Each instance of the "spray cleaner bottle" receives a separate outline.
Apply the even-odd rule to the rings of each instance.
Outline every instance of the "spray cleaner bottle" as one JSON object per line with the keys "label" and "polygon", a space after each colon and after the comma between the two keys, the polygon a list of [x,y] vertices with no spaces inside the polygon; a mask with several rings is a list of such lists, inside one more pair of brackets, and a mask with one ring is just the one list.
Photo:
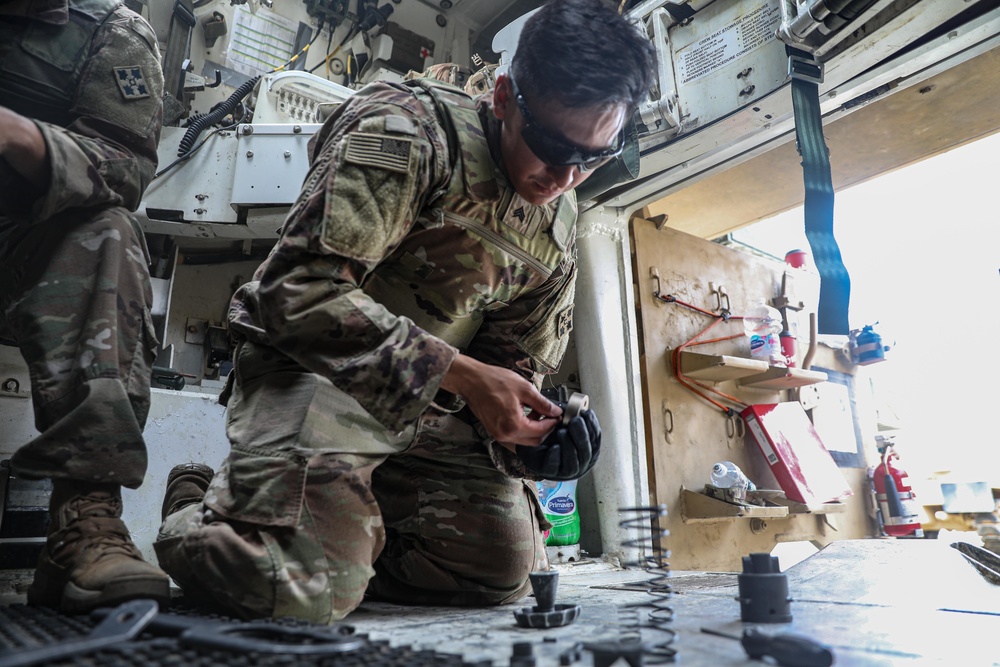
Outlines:
{"label": "spray cleaner bottle", "polygon": [[581,534],[579,513],[577,508],[576,493],[577,481],[558,481],[540,480],[537,484],[540,500],[545,516],[553,526],[546,536],[546,546],[567,546],[579,543]]}

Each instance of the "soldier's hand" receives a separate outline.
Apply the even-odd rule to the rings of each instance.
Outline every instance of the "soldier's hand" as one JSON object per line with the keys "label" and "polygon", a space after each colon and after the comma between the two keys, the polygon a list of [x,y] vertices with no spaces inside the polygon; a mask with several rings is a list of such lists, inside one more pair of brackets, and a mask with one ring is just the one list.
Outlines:
{"label": "soldier's hand", "polygon": [[483,363],[460,354],[453,363],[441,386],[446,390],[461,395],[472,412],[486,430],[496,441],[512,451],[516,445],[537,446],[552,431],[556,422],[552,419],[562,416],[562,409],[543,396],[534,385],[518,374],[508,369]]}
{"label": "soldier's hand", "polygon": [[595,413],[589,409],[583,411],[564,425],[560,423],[538,447],[517,446],[516,453],[527,469],[545,479],[556,481],[566,481],[578,479],[590,471],[598,459],[601,446],[601,429]]}

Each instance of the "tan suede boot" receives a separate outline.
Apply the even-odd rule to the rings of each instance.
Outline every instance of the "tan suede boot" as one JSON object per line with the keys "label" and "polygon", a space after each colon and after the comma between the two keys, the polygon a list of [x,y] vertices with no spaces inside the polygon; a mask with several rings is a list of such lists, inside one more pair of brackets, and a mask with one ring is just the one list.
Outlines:
{"label": "tan suede boot", "polygon": [[171,469],[168,475],[165,494],[161,509],[161,520],[193,503],[202,501],[215,474],[213,469],[206,465],[198,463],[188,463],[178,465]]}
{"label": "tan suede boot", "polygon": [[169,600],[169,578],[161,569],[144,561],[121,518],[122,506],[119,487],[115,485],[86,485],[82,483],[56,480],[50,507],[51,521],[49,538],[40,556],[33,583],[27,593],[28,604],[52,607],[68,613],[85,612],[101,606],[112,606],[129,599],[151,598],[165,605]]}

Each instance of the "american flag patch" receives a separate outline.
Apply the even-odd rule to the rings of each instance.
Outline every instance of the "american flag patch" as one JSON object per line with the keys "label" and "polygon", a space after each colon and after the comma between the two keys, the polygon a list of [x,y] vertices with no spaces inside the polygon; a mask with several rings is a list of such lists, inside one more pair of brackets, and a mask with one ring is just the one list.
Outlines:
{"label": "american flag patch", "polygon": [[353,133],[348,136],[345,157],[345,161],[355,164],[370,166],[408,174],[410,167],[410,154],[413,140],[376,134]]}

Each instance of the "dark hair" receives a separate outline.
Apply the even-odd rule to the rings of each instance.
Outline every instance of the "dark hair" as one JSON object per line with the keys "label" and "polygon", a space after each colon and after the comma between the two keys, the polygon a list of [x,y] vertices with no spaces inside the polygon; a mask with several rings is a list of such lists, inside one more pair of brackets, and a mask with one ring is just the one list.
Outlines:
{"label": "dark hair", "polygon": [[530,18],[523,27],[511,66],[513,75],[520,89],[530,98],[552,96],[565,106],[575,108],[614,104],[624,104],[631,109],[642,101],[650,88],[654,71],[654,50],[650,42],[613,8],[601,0],[551,0]]}

